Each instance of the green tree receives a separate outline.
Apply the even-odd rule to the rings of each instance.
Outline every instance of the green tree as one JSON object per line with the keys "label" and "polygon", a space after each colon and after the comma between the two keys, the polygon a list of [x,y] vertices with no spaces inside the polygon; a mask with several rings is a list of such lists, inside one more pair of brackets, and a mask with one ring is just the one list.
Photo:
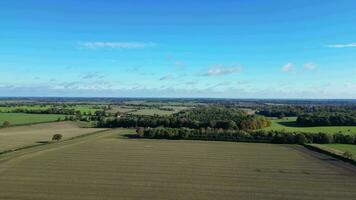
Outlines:
{"label": "green tree", "polygon": [[63,136],[60,134],[54,134],[52,137],[53,142],[54,141],[58,141],[61,140]]}

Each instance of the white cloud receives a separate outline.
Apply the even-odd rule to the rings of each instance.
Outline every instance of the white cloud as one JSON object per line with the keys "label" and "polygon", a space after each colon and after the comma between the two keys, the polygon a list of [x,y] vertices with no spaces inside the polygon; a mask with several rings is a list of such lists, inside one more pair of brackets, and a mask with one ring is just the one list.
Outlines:
{"label": "white cloud", "polygon": [[317,68],[317,65],[315,63],[309,62],[310,63],[305,63],[304,65],[304,69],[309,70],[313,70]]}
{"label": "white cloud", "polygon": [[347,44],[340,44],[326,45],[327,47],[332,48],[343,48],[356,47],[356,43],[351,43]]}
{"label": "white cloud", "polygon": [[104,48],[115,49],[143,49],[145,48],[154,46],[155,44],[151,42],[147,43],[141,42],[85,42],[83,43],[79,43],[79,46],[83,48],[92,49],[100,49]]}
{"label": "white cloud", "polygon": [[285,64],[283,67],[282,65],[281,71],[284,72],[290,72],[293,68],[293,64],[292,63],[289,63]]}
{"label": "white cloud", "polygon": [[203,76],[213,76],[226,75],[240,72],[241,71],[241,67],[239,66],[235,66],[227,67],[223,65],[219,64],[220,65],[216,65],[210,68],[209,68],[207,72],[203,73]]}

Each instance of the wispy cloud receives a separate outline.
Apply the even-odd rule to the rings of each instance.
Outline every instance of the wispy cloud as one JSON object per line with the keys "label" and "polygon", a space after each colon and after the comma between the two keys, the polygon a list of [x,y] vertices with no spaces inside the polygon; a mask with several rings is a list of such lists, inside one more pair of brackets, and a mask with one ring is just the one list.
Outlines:
{"label": "wispy cloud", "polygon": [[148,43],[142,42],[86,42],[82,43],[79,43],[79,46],[83,48],[92,49],[101,49],[105,48],[114,49],[143,49],[149,47],[151,47],[155,45],[155,43],[149,42]]}
{"label": "wispy cloud", "polygon": [[326,45],[326,47],[333,48],[345,48],[356,47],[356,43],[351,43],[347,44],[338,44]]}
{"label": "wispy cloud", "polygon": [[166,76],[162,76],[159,80],[163,81],[164,80],[169,80],[173,79],[173,76],[169,75],[164,75]]}
{"label": "wispy cloud", "polygon": [[82,79],[101,79],[105,77],[105,76],[101,74],[98,72],[91,72],[84,74],[82,77]]}
{"label": "wispy cloud", "polygon": [[239,66],[225,66],[220,64],[218,65],[212,66],[212,67],[208,69],[209,70],[201,75],[205,76],[215,76],[226,75],[240,72],[241,71],[241,67]]}
{"label": "wispy cloud", "polygon": [[292,71],[293,67],[293,63],[289,63],[285,64],[283,67],[282,65],[281,71],[287,73],[285,72],[289,72]]}
{"label": "wispy cloud", "polygon": [[310,63],[305,63],[304,65],[304,69],[309,70],[313,70],[317,68],[317,65],[315,63],[309,62]]}
{"label": "wispy cloud", "polygon": [[222,82],[210,85],[208,88],[211,89],[217,88],[222,89],[226,89],[226,85],[227,86],[231,85],[232,82],[228,81],[223,81],[225,82]]}

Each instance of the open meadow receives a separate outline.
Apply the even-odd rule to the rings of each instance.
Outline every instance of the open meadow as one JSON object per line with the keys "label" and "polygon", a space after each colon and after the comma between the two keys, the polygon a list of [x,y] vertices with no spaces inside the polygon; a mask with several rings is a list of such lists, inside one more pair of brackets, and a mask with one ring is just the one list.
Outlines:
{"label": "open meadow", "polygon": [[53,134],[61,134],[63,137],[63,139],[66,139],[85,134],[91,133],[106,129],[88,128],[81,128],[74,122],[55,122],[51,123],[47,123],[32,125],[20,126],[5,128],[0,129],[0,153],[4,151],[23,147],[51,141]]}
{"label": "open meadow", "polygon": [[0,155],[0,199],[72,200],[121,199],[215,199],[249,199],[282,199],[308,199],[313,200],[344,199],[356,199],[356,171],[355,167],[324,155],[307,150],[302,146],[288,145],[198,141],[184,140],[165,140],[131,139],[123,138],[123,134],[135,132],[133,130],[115,129],[82,138],[43,146],[42,150],[17,157],[2,162]]}
{"label": "open meadow", "polygon": [[356,134],[356,126],[327,126],[307,127],[302,127],[297,125],[296,122],[297,117],[286,117],[282,119],[272,119],[271,122],[272,122],[271,126],[264,129],[265,130],[284,130],[288,132],[305,132],[316,133],[321,132],[328,133],[332,134],[342,132],[340,133],[347,134]]}
{"label": "open meadow", "polygon": [[0,113],[0,127],[2,126],[4,121],[6,121],[10,122],[10,125],[20,125],[38,123],[47,122],[51,122],[56,121],[59,119],[63,120],[65,117],[65,115],[59,114],[36,114],[18,113]]}

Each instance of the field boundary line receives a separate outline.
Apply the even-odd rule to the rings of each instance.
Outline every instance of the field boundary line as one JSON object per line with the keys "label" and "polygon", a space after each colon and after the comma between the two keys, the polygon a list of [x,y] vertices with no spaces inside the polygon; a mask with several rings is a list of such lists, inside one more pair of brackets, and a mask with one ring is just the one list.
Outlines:
{"label": "field boundary line", "polygon": [[[108,129],[104,130],[100,130],[93,132],[77,136],[72,137],[61,141],[36,144],[21,147],[0,152],[0,164],[26,155],[31,154],[37,153],[48,150],[52,150],[58,148],[65,147],[69,145],[73,145],[88,141],[91,137],[90,136],[99,136],[103,137],[108,135],[98,135],[101,133],[107,132],[111,130],[112,129]],[[86,139],[84,140],[79,140],[81,139]]]}
{"label": "field boundary line", "polygon": [[311,144],[304,144],[303,146],[308,149],[312,151],[314,151],[320,153],[325,154],[332,157],[337,159],[351,164],[355,166],[356,166],[356,160],[348,158],[345,157],[341,155],[341,154],[331,150],[325,149],[327,148],[322,148],[318,146]]}
{"label": "field boundary line", "polygon": [[11,125],[7,127],[5,127],[1,125],[0,128],[0,129],[4,129],[13,127],[26,126],[33,125],[42,124],[51,123],[62,122],[66,122],[71,120],[63,120],[57,121],[59,120],[54,120],[52,121],[37,122],[31,123],[17,124]]}

